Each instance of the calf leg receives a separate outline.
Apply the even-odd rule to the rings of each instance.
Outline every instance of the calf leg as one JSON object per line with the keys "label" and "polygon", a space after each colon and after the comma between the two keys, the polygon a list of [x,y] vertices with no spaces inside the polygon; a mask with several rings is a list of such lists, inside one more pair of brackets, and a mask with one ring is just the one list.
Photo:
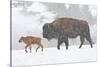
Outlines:
{"label": "calf leg", "polygon": [[25,49],[26,54],[28,52],[27,49],[28,45],[27,46],[26,44]]}
{"label": "calf leg", "polygon": [[43,51],[43,45],[41,43],[40,47],[42,48],[41,51]]}
{"label": "calf leg", "polygon": [[32,51],[32,47],[30,45],[30,54]]}
{"label": "calf leg", "polygon": [[84,36],[80,36],[80,39],[81,43],[79,47],[80,48],[81,48],[84,42]]}
{"label": "calf leg", "polygon": [[37,51],[40,47],[39,45],[36,50],[36,53]]}

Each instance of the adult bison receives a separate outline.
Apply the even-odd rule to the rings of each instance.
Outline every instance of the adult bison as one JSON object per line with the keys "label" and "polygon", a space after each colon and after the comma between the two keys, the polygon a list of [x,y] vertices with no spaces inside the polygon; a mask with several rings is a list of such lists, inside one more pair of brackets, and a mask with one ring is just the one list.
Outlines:
{"label": "adult bison", "polygon": [[60,49],[60,45],[64,42],[66,46],[66,49],[68,49],[68,44],[69,46],[68,39],[69,38],[77,38],[75,37],[80,36],[80,39],[81,43],[79,47],[80,48],[81,48],[84,42],[85,37],[87,40],[87,42],[88,40],[92,49],[93,45],[92,47],[92,41],[91,40],[89,26],[87,22],[83,20],[81,20],[65,17],[61,17],[63,18],[58,18],[51,23],[48,23],[44,24],[43,29],[43,37],[49,40],[53,38],[54,38],[58,39],[58,43],[57,48]]}

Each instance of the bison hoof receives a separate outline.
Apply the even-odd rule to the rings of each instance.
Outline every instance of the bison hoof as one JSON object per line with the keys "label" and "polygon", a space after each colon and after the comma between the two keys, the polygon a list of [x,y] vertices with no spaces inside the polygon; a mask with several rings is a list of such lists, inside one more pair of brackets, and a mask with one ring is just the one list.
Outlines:
{"label": "bison hoof", "polygon": [[56,48],[59,50],[60,50],[60,48]]}
{"label": "bison hoof", "polygon": [[68,50],[68,48],[65,49]]}
{"label": "bison hoof", "polygon": [[80,46],[79,49],[81,48]]}
{"label": "bison hoof", "polygon": [[93,48],[93,46],[90,47]]}
{"label": "bison hoof", "polygon": [[65,49],[68,50],[68,48]]}

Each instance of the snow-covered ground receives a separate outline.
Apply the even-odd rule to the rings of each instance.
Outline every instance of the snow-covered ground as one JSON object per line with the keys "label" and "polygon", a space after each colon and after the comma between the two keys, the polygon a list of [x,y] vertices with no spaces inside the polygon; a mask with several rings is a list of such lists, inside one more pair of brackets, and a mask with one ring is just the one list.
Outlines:
{"label": "snow-covered ground", "polygon": [[[96,19],[96,15],[97,17],[96,10],[96,6],[91,6],[81,5],[75,4],[77,5],[71,4],[59,4],[59,5],[56,3],[51,3],[51,6],[50,3],[34,2],[29,1],[29,2],[25,0],[20,1],[18,0],[14,0],[12,4],[12,65],[15,66],[19,66],[21,67],[27,65],[32,65],[49,64],[66,63],[83,62],[92,61],[96,61],[96,45],[94,45],[94,48],[90,48],[90,45],[85,45],[80,49],[78,49],[80,42],[80,37],[78,37],[74,39],[69,39],[69,45],[70,45],[68,50],[65,49],[65,46],[62,46],[61,50],[57,50],[56,45],[57,47],[57,41],[58,40],[54,39],[49,42],[46,39],[42,38],[42,34],[43,30],[42,29],[44,24],[47,23],[52,23],[56,18],[65,16],[68,17],[76,18],[85,20],[89,22],[90,26],[90,31],[91,37],[93,42],[96,43],[97,39],[96,36],[97,38],[96,32],[97,34],[96,26],[97,28]],[[32,53],[25,53],[24,49],[23,51],[24,45],[22,47],[22,43],[21,46],[18,41],[21,36],[29,36],[29,35],[41,37],[42,39],[43,44],[45,47],[43,52],[41,52],[40,48],[39,51],[36,53],[34,48],[33,48]],[[59,7],[59,9],[56,9],[56,7]],[[30,4],[28,3],[31,2]],[[64,9],[63,11],[61,10]],[[72,46],[73,45],[75,46]],[[51,47],[53,48],[50,48]],[[15,50],[16,49],[18,50]],[[19,50],[20,49],[22,50]]]}
{"label": "snow-covered ground", "polygon": [[36,65],[47,64],[51,64],[64,63],[68,63],[83,62],[96,61],[96,45],[92,45],[95,47],[91,48],[90,49],[90,45],[83,45],[81,49],[77,48],[79,47],[79,45],[77,46],[69,46],[69,49],[67,50],[66,51],[65,47],[61,47],[60,51],[59,49],[58,51],[56,47],[50,48],[44,48],[44,50],[45,51],[41,52],[40,48],[36,54],[35,49],[32,49],[32,53],[25,53],[25,51],[23,50],[12,50],[12,66],[22,66],[20,67],[27,65]]}

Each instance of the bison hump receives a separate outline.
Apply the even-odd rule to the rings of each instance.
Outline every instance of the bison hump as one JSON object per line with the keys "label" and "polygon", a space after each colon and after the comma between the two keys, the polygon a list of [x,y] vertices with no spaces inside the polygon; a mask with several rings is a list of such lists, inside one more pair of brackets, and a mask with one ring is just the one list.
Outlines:
{"label": "bison hump", "polygon": [[81,30],[79,29],[86,29],[88,27],[88,23],[86,21],[82,20],[75,19],[71,18],[67,18],[66,17],[62,18],[58,18],[52,23],[55,28],[58,29],[63,30],[67,32],[77,32]]}

